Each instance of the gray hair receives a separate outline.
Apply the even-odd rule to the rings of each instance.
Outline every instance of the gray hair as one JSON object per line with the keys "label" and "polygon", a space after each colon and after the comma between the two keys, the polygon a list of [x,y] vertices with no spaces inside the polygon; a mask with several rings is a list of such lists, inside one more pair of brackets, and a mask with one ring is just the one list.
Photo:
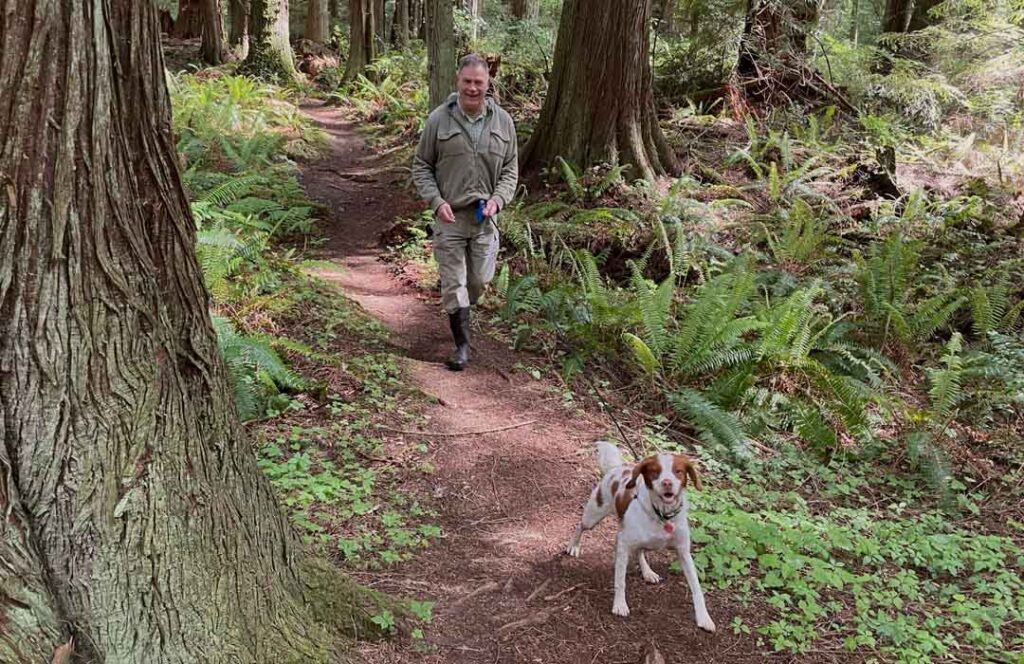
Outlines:
{"label": "gray hair", "polygon": [[457,73],[461,73],[466,67],[483,67],[489,74],[490,70],[489,64],[485,58],[475,53],[470,53],[461,58],[458,64]]}

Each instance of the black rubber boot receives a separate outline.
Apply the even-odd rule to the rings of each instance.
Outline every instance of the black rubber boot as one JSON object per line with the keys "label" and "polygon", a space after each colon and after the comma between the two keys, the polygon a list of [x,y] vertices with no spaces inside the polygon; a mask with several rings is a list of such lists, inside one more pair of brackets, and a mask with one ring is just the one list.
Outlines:
{"label": "black rubber boot", "polygon": [[456,346],[456,351],[446,365],[451,371],[461,371],[469,363],[470,357],[470,307],[463,307],[453,314],[449,314],[449,320],[452,333]]}

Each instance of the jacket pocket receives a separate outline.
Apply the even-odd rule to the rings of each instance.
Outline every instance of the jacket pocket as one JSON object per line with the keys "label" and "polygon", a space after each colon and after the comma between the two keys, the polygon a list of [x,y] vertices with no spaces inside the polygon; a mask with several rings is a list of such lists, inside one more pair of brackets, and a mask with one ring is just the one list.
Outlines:
{"label": "jacket pocket", "polygon": [[490,131],[489,152],[503,159],[507,153],[509,144],[511,138],[502,130],[498,128],[492,128]]}
{"label": "jacket pocket", "polygon": [[437,148],[438,154],[441,160],[459,156],[469,153],[469,147],[467,142],[463,136],[461,130],[456,127],[449,127],[439,131],[437,137]]}

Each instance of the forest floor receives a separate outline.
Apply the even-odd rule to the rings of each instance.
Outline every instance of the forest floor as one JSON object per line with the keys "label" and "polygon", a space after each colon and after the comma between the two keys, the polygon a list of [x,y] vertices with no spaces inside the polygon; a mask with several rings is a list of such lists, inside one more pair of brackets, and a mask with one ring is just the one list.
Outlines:
{"label": "forest floor", "polygon": [[[434,442],[430,447],[432,474],[410,476],[409,481],[427,483],[419,493],[432,495],[444,537],[409,560],[360,578],[376,589],[399,596],[437,602],[423,639],[360,646],[369,662],[486,663],[536,662],[639,663],[652,643],[668,663],[768,661],[750,635],[733,633],[728,626],[740,614],[746,623],[758,624],[762,606],[741,606],[715,587],[714,579],[702,579],[709,610],[719,629],[714,636],[696,628],[689,593],[681,576],[674,574],[658,585],[645,585],[632,565],[626,589],[632,613],[625,619],[611,615],[614,524],[610,519],[585,537],[582,558],[572,559],[562,553],[597,474],[592,442],[612,430],[612,422],[602,413],[565,398],[565,385],[521,370],[532,358],[489,336],[486,324],[474,321],[474,361],[464,373],[448,372],[443,363],[453,346],[438,300],[398,278],[382,257],[381,235],[395,218],[417,214],[422,207],[406,187],[407,171],[373,152],[337,107],[310,105],[303,110],[327,134],[329,143],[323,158],[304,165],[302,181],[310,197],[326,205],[325,242],[318,256],[337,267],[320,267],[316,273],[337,285],[388,329],[411,387],[429,396],[421,427]],[[653,556],[653,568],[664,573],[671,559],[666,551]]]}

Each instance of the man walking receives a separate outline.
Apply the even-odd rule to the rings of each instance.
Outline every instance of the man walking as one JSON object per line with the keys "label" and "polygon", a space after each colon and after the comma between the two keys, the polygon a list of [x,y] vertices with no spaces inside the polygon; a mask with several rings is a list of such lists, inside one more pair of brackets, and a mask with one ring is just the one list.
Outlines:
{"label": "man walking", "polygon": [[457,90],[440,106],[432,111],[425,124],[412,168],[413,178],[419,193],[435,213],[433,248],[441,279],[442,306],[448,314],[457,351],[446,364],[453,371],[461,371],[470,361],[470,306],[475,304],[494,275],[499,242],[495,216],[514,196],[518,179],[518,152],[514,125],[510,115],[485,95],[490,83],[488,66],[485,58],[472,54],[463,57],[458,66]]}

